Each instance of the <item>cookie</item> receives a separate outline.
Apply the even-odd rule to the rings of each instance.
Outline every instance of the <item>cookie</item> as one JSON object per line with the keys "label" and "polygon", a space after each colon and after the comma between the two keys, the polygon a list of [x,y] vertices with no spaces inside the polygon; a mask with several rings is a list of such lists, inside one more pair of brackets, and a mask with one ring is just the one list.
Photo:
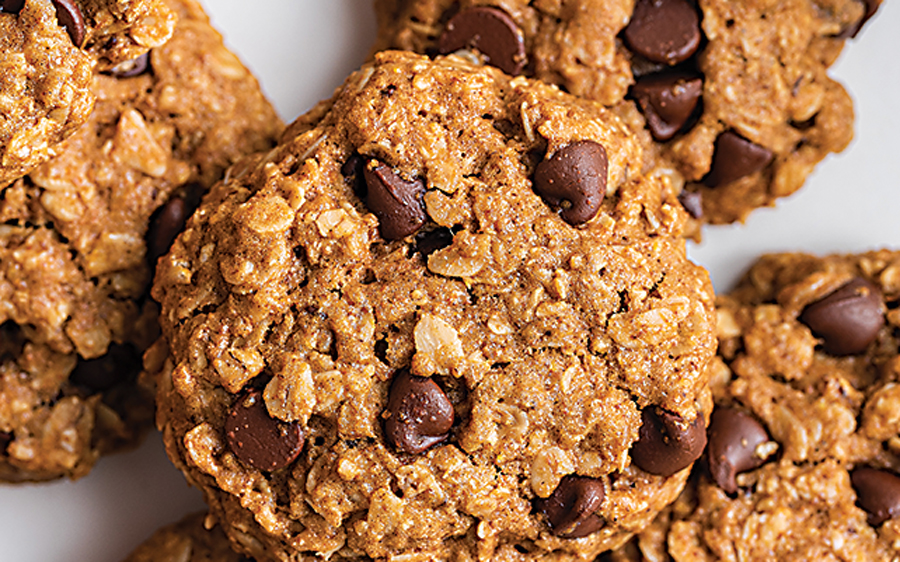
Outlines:
{"label": "cookie", "polygon": [[200,490],[231,540],[258,560],[288,560],[304,555],[386,558],[513,560],[587,560],[622,541],[676,497],[701,446],[710,405],[705,368],[714,351],[711,288],[705,272],[685,259],[682,230],[686,217],[662,180],[640,174],[641,148],[617,116],[597,104],[562,93],[554,87],[448,57],[435,60],[404,52],[384,52],[349,78],[333,97],[288,127],[278,148],[240,163],[211,192],[160,264],[152,292],[162,305],[160,319],[175,360],[171,375],[160,380],[158,420],[170,457]]}
{"label": "cookie", "polygon": [[4,53],[0,56],[0,164],[0,189],[59,152],[56,145],[74,133],[88,118],[94,101],[91,83],[94,70],[107,71],[121,64],[128,68],[134,67],[133,59],[145,55],[148,49],[162,45],[171,36],[176,18],[175,13],[160,0],[104,0],[88,2],[68,0],[5,0],[0,5],[0,44]]}
{"label": "cookie", "polygon": [[131,553],[123,562],[253,562],[249,559],[236,553],[230,548],[228,540],[220,528],[208,526],[206,514],[198,513],[186,517],[176,523],[161,528]]}
{"label": "cookie", "polygon": [[95,74],[91,88],[98,101],[87,123],[62,145],[61,154],[0,191],[0,437],[0,479],[12,482],[85,475],[99,455],[131,443],[152,418],[150,401],[134,386],[142,352],[158,336],[157,308],[147,296],[155,260],[164,253],[200,196],[241,155],[272,146],[283,126],[252,76],[225,47],[198,4],[190,0],[173,0],[167,5],[181,16],[173,39],[151,51],[142,73]]}
{"label": "cookie", "polygon": [[718,301],[720,351],[711,376],[716,405],[710,423],[708,449],[681,498],[628,548],[616,555],[616,560],[688,561],[723,560],[896,560],[900,547],[900,355],[897,336],[900,331],[900,251],[877,251],[863,254],[820,257],[802,254],[767,255],[752,267],[736,289]]}
{"label": "cookie", "polygon": [[726,223],[743,220],[750,212],[798,190],[815,165],[830,153],[842,151],[852,138],[853,111],[851,99],[841,85],[829,78],[826,72],[846,41],[875,10],[880,2],[853,0],[796,0],[736,2],[725,0],[641,0],[634,2],[583,0],[572,2],[510,0],[375,0],[379,31],[374,50],[397,48],[430,54],[458,52],[511,73],[535,77],[618,110],[641,135],[646,151],[645,172],[671,175],[682,191],[681,201],[695,220],[691,234],[703,223]]}

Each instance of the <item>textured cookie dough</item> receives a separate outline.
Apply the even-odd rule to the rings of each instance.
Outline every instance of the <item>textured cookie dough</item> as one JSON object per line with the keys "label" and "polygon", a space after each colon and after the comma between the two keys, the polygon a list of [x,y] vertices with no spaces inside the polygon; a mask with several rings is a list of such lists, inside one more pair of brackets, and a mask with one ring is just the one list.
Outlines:
{"label": "textured cookie dough", "polygon": [[768,255],[753,266],[736,290],[718,300],[720,353],[711,372],[716,405],[710,427],[709,448],[679,500],[614,559],[621,561],[685,562],[721,560],[764,561],[824,560],[893,561],[900,559],[900,327],[900,251],[878,251],[855,256],[816,257],[802,254]]}
{"label": "textured cookie dough", "polygon": [[94,100],[91,84],[94,70],[105,70],[145,54],[148,49],[161,46],[171,36],[176,20],[176,14],[160,0],[89,0],[83,1],[7,0],[0,10],[0,143],[0,187],[7,185],[59,152],[57,144],[75,132],[89,117]]}
{"label": "textured cookie dough", "polygon": [[161,528],[131,553],[123,562],[253,562],[252,560],[234,552],[231,548],[227,538],[220,528],[211,525],[206,514],[199,513],[188,516],[176,523]]}
{"label": "textured cookie dough", "polygon": [[465,54],[506,70],[540,79],[617,109],[642,136],[646,151],[645,174],[668,174],[683,192],[682,203],[696,220],[691,235],[701,223],[727,223],[744,219],[750,211],[797,191],[814,166],[828,154],[844,150],[852,137],[853,111],[850,96],[825,73],[847,39],[877,9],[878,1],[842,0],[701,0],[697,3],[686,0],[579,0],[563,2],[556,0],[374,0],[380,29],[374,50],[397,48],[433,55],[462,49]]}
{"label": "textured cookie dough", "polygon": [[96,74],[91,88],[98,101],[89,121],[62,145],[61,154],[0,191],[0,438],[0,479],[13,481],[85,475],[100,454],[134,441],[138,431],[153,418],[149,402],[133,385],[143,351],[157,335],[156,308],[147,295],[155,259],[164,252],[202,192],[221,177],[226,167],[244,154],[271,147],[283,127],[252,76],[225,47],[198,4],[190,0],[171,0],[169,6],[181,16],[172,40],[150,52],[149,64],[136,76]]}
{"label": "textured cookie dough", "polygon": [[588,560],[643,527],[681,490],[711,407],[705,369],[714,347],[711,290],[705,271],[686,260],[681,235],[685,215],[659,179],[640,175],[640,149],[625,125],[600,105],[561,93],[556,88],[450,57],[434,60],[403,52],[385,52],[350,77],[336,95],[290,126],[277,149],[240,163],[214,188],[159,266],[153,293],[162,305],[161,322],[174,354],[174,370],[160,382],[158,420],[171,458],[204,493],[211,510],[233,541],[258,560],[290,560],[306,555],[435,560]]}

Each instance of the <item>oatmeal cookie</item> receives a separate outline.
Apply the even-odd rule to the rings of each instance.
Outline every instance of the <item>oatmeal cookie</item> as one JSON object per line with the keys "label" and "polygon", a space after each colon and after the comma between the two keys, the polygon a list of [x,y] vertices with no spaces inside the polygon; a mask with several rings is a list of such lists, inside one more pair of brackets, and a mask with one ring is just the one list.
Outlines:
{"label": "oatmeal cookie", "polygon": [[161,0],[4,0],[0,5],[0,150],[0,187],[7,185],[59,152],[56,145],[74,133],[88,118],[94,101],[91,83],[94,70],[108,70],[120,64],[133,65],[133,60],[168,40],[175,24],[176,14]]}
{"label": "oatmeal cookie", "polygon": [[853,111],[851,99],[841,85],[826,74],[845,42],[878,7],[878,0],[757,0],[734,2],[727,0],[570,0],[375,0],[380,29],[374,50],[397,48],[428,54],[460,52],[511,73],[535,77],[619,110],[635,130],[641,131],[646,151],[645,172],[671,175],[682,191],[681,201],[695,220],[691,234],[703,223],[727,223],[744,219],[749,212],[797,190],[815,165],[829,153],[843,151],[852,137]]}
{"label": "oatmeal cookie", "polygon": [[0,191],[0,438],[0,479],[11,481],[83,476],[99,455],[135,440],[136,430],[151,421],[150,404],[134,386],[142,352],[157,337],[156,308],[147,296],[154,260],[164,253],[200,195],[241,155],[270,147],[283,127],[252,76],[225,47],[198,4],[191,0],[171,0],[169,6],[181,16],[172,40],[152,50],[141,69],[95,75],[91,88],[98,101],[87,123],[60,147],[62,153]]}
{"label": "oatmeal cookie", "polygon": [[685,259],[682,231],[685,215],[661,179],[641,175],[641,149],[619,118],[598,104],[565,94],[554,87],[451,57],[432,60],[411,53],[384,52],[349,78],[335,95],[289,127],[277,149],[240,162],[211,192],[159,266],[153,290],[162,307],[161,322],[174,354],[174,369],[160,381],[158,420],[171,458],[203,493],[231,540],[258,560],[293,560],[302,555],[387,558],[403,555],[423,560],[588,560],[646,525],[657,511],[675,498],[702,446],[710,403],[705,369],[714,352],[711,288],[705,272]]}
{"label": "oatmeal cookie", "polygon": [[161,528],[131,553],[123,562],[252,562],[251,560],[235,552],[231,549],[227,538],[220,528],[210,526],[207,521],[208,517],[203,513],[197,513],[186,517],[176,523]]}
{"label": "oatmeal cookie", "polygon": [[877,251],[855,256],[845,255],[820,258],[802,254],[768,255],[755,264],[734,292],[718,300],[720,354],[713,366],[712,385],[716,404],[709,430],[709,446],[682,497],[631,544],[612,559],[687,562],[721,560],[766,561],[823,560],[900,561],[900,309],[900,251]]}

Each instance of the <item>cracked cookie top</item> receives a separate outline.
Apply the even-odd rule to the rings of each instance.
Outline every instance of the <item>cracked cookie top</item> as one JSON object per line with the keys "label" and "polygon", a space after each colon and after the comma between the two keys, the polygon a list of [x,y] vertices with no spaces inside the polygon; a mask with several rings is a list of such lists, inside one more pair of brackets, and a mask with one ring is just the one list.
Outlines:
{"label": "cracked cookie top", "polygon": [[162,304],[161,322],[175,358],[160,383],[158,416],[170,456],[201,490],[230,539],[260,561],[316,554],[380,558],[414,552],[428,559],[531,560],[552,553],[560,559],[588,559],[638,530],[677,494],[701,446],[710,405],[705,370],[714,348],[711,288],[705,271],[686,260],[681,235],[686,216],[662,179],[642,176],[640,146],[618,118],[598,104],[568,95],[550,86],[449,57],[432,60],[408,53],[385,52],[350,77],[334,96],[289,126],[276,150],[244,160],[213,188],[158,268],[153,294]]}

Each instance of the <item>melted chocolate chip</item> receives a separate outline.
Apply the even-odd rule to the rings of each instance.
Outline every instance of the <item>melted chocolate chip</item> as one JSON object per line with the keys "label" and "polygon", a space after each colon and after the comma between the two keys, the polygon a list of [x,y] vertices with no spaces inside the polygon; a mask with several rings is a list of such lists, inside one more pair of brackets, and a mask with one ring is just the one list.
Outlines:
{"label": "melted chocolate chip", "polygon": [[407,181],[394,172],[390,167],[373,159],[364,167],[364,176],[367,190],[365,203],[368,209],[378,217],[381,236],[387,240],[397,240],[416,232],[424,225],[427,217],[422,199],[425,192],[425,186],[421,180]]}
{"label": "melted chocolate chip", "polygon": [[86,31],[84,18],[80,9],[76,3],[72,0],[52,0],[57,12],[57,19],[60,25],[65,28],[73,43],[77,47],[81,47],[84,41]]}
{"label": "melted chocolate chip", "polygon": [[534,189],[549,206],[560,210],[561,217],[570,224],[577,225],[588,221],[594,217],[599,209],[606,191],[608,160],[604,147],[592,141],[580,141],[571,144],[557,151],[553,156],[542,161],[536,168],[534,176]]}
{"label": "melted chocolate chip", "polygon": [[6,455],[7,453],[9,444],[13,441],[13,436],[10,432],[0,431],[0,455]]}
{"label": "melted chocolate chip", "polygon": [[672,65],[686,60],[696,52],[700,44],[701,36],[698,12],[687,0],[637,0],[630,22],[624,31],[624,38],[631,50],[652,61]]}
{"label": "melted chocolate chip", "polygon": [[441,54],[448,54],[461,49],[476,49],[484,56],[487,63],[500,69],[510,75],[517,75],[525,65],[526,57],[523,36],[515,21],[504,11],[494,7],[480,6],[461,11],[450,19],[438,42],[438,49]]}
{"label": "melted chocolate chip", "polygon": [[234,401],[226,420],[226,437],[230,449],[242,462],[262,471],[273,471],[286,467],[296,459],[302,449],[304,442],[304,434],[301,425],[296,422],[285,422],[274,418],[269,415],[261,390],[253,389],[244,393]]}
{"label": "melted chocolate chip", "polygon": [[862,0],[865,6],[865,10],[860,20],[854,24],[849,26],[836,36],[842,39],[855,38],[869,19],[876,13],[882,2],[882,0]]}
{"label": "melted chocolate chip", "polygon": [[727,184],[763,169],[773,160],[774,156],[771,151],[744,138],[731,131],[726,131],[717,138],[710,171],[703,181],[708,187],[716,187]]}
{"label": "melted chocolate chip", "polygon": [[605,498],[605,491],[603,483],[598,479],[574,475],[570,475],[563,478],[554,492],[547,499],[539,499],[535,500],[535,506],[538,511],[544,514],[553,533],[558,536],[565,538],[578,538],[587,536],[601,529],[604,525],[604,519],[596,513]]}
{"label": "melted chocolate chip", "polygon": [[449,228],[442,227],[423,233],[417,234],[416,239],[416,249],[421,255],[427,258],[431,253],[451,245],[453,241],[453,233]]}
{"label": "melted chocolate chip", "polygon": [[717,485],[728,493],[734,493],[738,490],[736,474],[761,466],[766,460],[756,455],[756,447],[769,441],[769,437],[764,427],[754,417],[732,408],[717,408],[712,413],[708,436],[709,440],[708,461],[711,474]]}
{"label": "melted chocolate chip", "polygon": [[684,190],[678,194],[678,200],[686,211],[695,219],[700,219],[703,217],[702,196],[701,192],[695,192]]}
{"label": "melted chocolate chip", "polygon": [[130,60],[123,62],[103,73],[117,78],[128,78],[138,76],[147,72],[150,67],[150,55],[149,52]]}
{"label": "melted chocolate chip", "polygon": [[696,108],[702,94],[703,87],[702,78],[692,74],[681,72],[677,73],[659,73],[639,79],[633,87],[632,92],[645,115],[650,132],[657,141],[666,141],[675,136],[686,124]]}
{"label": "melted chocolate chip", "polygon": [[832,355],[839,356],[862,353],[875,338],[884,324],[883,299],[879,289],[861,277],[857,277],[823,298],[807,306],[799,316],[799,320],[810,328],[815,335],[823,339],[825,351]]}
{"label": "melted chocolate chip", "polygon": [[141,358],[136,349],[132,345],[114,344],[109,347],[106,354],[96,359],[80,360],[70,375],[70,381],[77,385],[95,392],[104,392],[119,383],[134,380],[142,367]]}
{"label": "melted chocolate chip", "polygon": [[631,449],[632,461],[641,469],[651,474],[668,477],[691,465],[701,455],[706,444],[706,433],[703,417],[698,415],[692,423],[688,425],[678,416],[659,408],[645,408],[642,413],[642,422],[638,440]]}
{"label": "melted chocolate chip", "polygon": [[866,467],[854,469],[850,475],[852,484],[857,493],[857,502],[868,514],[868,521],[870,525],[877,526],[886,521],[900,515],[900,477],[890,472]]}
{"label": "melted chocolate chip", "polygon": [[454,418],[453,406],[444,392],[431,378],[412,375],[407,369],[396,372],[390,388],[387,407],[384,413],[384,430],[388,441],[398,450],[412,454],[419,454],[446,439],[452,426]]}
{"label": "melted chocolate chip", "polygon": [[0,13],[8,13],[17,14],[24,8],[25,0],[0,0]]}
{"label": "melted chocolate chip", "polygon": [[202,186],[193,183],[187,185],[171,196],[167,202],[155,212],[151,219],[147,234],[147,255],[151,266],[155,266],[159,258],[167,253],[178,234],[183,230],[187,220],[199,204],[202,192]]}

